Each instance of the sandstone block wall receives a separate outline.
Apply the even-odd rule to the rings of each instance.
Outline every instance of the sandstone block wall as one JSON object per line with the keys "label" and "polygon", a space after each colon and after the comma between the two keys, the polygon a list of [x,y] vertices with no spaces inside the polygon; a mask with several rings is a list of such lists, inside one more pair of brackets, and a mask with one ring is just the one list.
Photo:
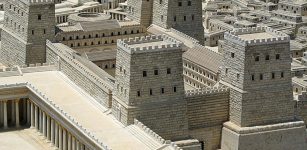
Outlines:
{"label": "sandstone block wall", "polygon": [[[220,125],[221,125],[225,122],[228,121],[229,107],[229,93],[228,89],[208,89],[206,94],[202,94],[200,93],[186,97],[187,103],[187,109],[188,119],[189,129],[195,129],[213,126]],[[196,93],[196,90],[192,92]]]}

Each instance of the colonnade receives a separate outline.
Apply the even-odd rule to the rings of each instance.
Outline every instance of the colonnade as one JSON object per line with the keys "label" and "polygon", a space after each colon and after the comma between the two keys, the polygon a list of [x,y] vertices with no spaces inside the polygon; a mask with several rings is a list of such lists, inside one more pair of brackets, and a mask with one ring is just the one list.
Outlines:
{"label": "colonnade", "polygon": [[43,110],[29,99],[17,99],[15,100],[8,100],[0,101],[0,124],[4,129],[11,128],[17,128],[21,126],[30,127],[35,129],[56,147],[60,150],[88,150],[88,148],[66,129]]}
{"label": "colonnade", "polygon": [[0,101],[0,127],[2,127],[5,129],[9,128],[10,127],[18,128],[22,125],[23,126],[29,125],[28,116],[27,118],[28,113],[27,102],[22,99],[17,99],[15,100],[6,100]]}

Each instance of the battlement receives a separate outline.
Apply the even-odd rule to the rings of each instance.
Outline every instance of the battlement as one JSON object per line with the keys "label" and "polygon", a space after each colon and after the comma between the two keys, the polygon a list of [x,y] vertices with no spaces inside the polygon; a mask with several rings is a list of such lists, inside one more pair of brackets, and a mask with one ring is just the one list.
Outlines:
{"label": "battlement", "polygon": [[49,4],[55,4],[54,1],[55,0],[19,0],[25,3],[26,4],[30,5],[34,5]]}
{"label": "battlement", "polygon": [[163,34],[164,35],[157,35],[145,36],[133,38],[126,39],[120,40],[117,41],[117,46],[131,54],[136,53],[141,53],[158,51],[169,50],[176,50],[181,49],[183,44],[179,41],[173,38]]}
{"label": "battlement", "polygon": [[273,30],[272,28],[266,27],[253,27],[251,28],[240,28],[229,32],[225,32],[224,37],[225,40],[233,42],[240,45],[245,46],[259,45],[275,43],[289,42],[290,41],[290,37],[286,34],[279,31]]}
{"label": "battlement", "polygon": [[187,90],[185,94],[187,98],[188,97],[192,97],[197,96],[207,95],[216,94],[225,93],[229,91],[229,88],[225,86],[222,86],[218,87],[211,87],[199,89],[193,90]]}

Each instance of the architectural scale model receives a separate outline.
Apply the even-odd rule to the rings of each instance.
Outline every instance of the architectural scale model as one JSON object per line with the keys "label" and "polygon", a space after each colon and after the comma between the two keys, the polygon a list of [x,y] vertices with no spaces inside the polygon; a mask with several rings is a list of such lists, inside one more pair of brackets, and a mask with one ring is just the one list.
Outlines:
{"label": "architectural scale model", "polygon": [[200,0],[0,0],[0,26],[1,30],[0,65],[0,150],[7,150],[144,150],[307,150],[307,51],[307,0],[214,0],[210,1]]}

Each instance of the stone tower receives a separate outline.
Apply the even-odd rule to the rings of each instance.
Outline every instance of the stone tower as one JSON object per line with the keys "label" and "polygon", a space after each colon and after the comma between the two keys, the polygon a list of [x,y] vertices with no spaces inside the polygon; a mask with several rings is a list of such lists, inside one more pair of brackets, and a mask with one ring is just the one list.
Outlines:
{"label": "stone tower", "polygon": [[273,30],[269,28],[249,28],[241,29],[225,34],[224,52],[223,64],[221,70],[221,77],[222,83],[230,87],[230,106],[229,111],[230,115],[229,122],[224,123],[222,134],[222,150],[259,150],[287,150],[292,149],[301,150],[305,149],[305,129],[304,122],[295,120],[294,113],[293,97],[291,87],[291,72],[290,44],[288,35]]}
{"label": "stone tower", "polygon": [[138,22],[143,26],[146,27],[150,26],[152,23],[152,18],[153,4],[153,0],[128,0],[127,2],[128,8],[127,12],[128,14],[128,18],[129,18]]}
{"label": "stone tower", "polygon": [[182,43],[174,39],[164,35],[144,37],[120,41],[118,41],[118,47],[116,63],[116,83],[117,89],[112,104],[113,113],[122,123],[127,125],[133,123],[133,118],[137,119],[166,139],[171,139],[185,136],[187,131],[186,108],[186,103],[184,99],[184,91],[182,57],[183,52],[182,47]]}
{"label": "stone tower", "polygon": [[204,43],[204,30],[202,16],[202,0],[154,0],[153,7],[153,24],[160,26],[164,28],[173,28],[186,34],[200,41],[201,44]]}
{"label": "stone tower", "polygon": [[46,39],[53,40],[55,33],[55,9],[54,0],[7,0],[4,6],[5,12],[4,21],[4,25],[2,31],[1,41],[2,41],[0,58],[2,63],[9,66],[16,65],[21,65],[35,63],[44,63],[46,58]]}

